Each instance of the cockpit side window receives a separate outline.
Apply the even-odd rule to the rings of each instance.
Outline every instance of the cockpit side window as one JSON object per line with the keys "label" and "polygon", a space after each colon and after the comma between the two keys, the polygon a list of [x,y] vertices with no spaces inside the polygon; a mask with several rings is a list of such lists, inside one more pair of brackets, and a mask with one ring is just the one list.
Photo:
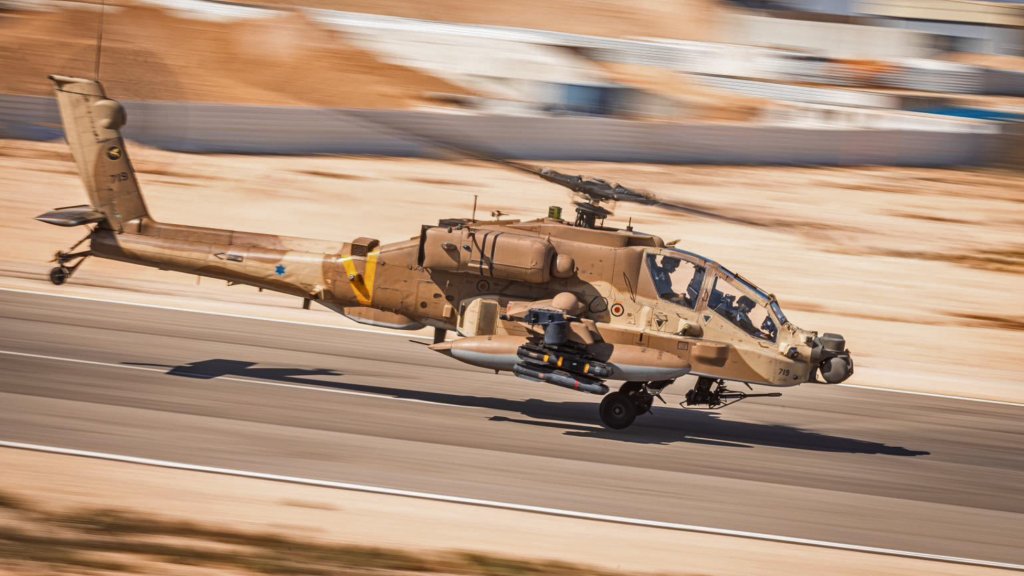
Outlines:
{"label": "cockpit side window", "polygon": [[652,275],[655,287],[660,298],[691,309],[695,308],[705,276],[705,268],[683,259],[667,255],[648,254],[648,267]]}
{"label": "cockpit side window", "polygon": [[778,330],[775,322],[769,312],[766,303],[762,301],[758,302],[746,294],[738,286],[738,282],[734,284],[728,276],[716,276],[708,303],[708,307],[755,338],[775,342]]}

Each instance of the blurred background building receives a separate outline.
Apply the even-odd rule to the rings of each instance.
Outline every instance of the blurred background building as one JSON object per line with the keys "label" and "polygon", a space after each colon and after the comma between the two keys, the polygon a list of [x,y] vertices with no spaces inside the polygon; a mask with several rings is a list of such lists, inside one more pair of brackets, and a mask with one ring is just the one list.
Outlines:
{"label": "blurred background building", "polygon": [[[110,90],[145,120],[129,124],[129,136],[155,146],[199,152],[430,154],[424,141],[436,138],[511,157],[674,162],[957,165],[1003,161],[1017,144],[1024,107],[1024,2],[978,2],[962,0],[693,0],[647,5],[591,6],[592,2],[526,3],[518,13],[466,3],[427,8],[410,1],[375,7],[372,3],[320,0],[260,5],[190,0],[142,0],[108,4],[102,75]],[[10,0],[0,3],[5,77],[0,80],[0,137],[44,139],[60,136],[44,75],[53,72],[91,74],[97,5],[53,0]],[[420,139],[384,128],[399,125],[415,128]]]}

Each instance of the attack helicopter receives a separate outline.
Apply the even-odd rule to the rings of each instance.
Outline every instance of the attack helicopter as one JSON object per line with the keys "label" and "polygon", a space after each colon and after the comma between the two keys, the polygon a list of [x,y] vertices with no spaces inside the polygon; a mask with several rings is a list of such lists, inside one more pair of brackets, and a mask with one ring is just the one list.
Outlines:
{"label": "attack helicopter", "polygon": [[[98,80],[51,75],[67,141],[91,203],[56,209],[36,218],[60,226],[87,226],[88,234],[71,249],[57,253],[58,266],[49,273],[53,284],[64,284],[89,256],[247,284],[299,297],[306,308],[314,301],[359,323],[396,330],[435,329],[431,349],[472,366],[510,372],[521,378],[602,396],[598,411],[607,428],[623,429],[651,410],[654,399],[680,376],[697,375],[695,386],[685,394],[684,407],[719,408],[752,396],[779,396],[730,390],[727,381],[787,388],[807,382],[841,383],[853,374],[853,361],[842,335],[802,330],[788,320],[775,296],[714,260],[677,248],[654,235],[603,225],[610,212],[602,203],[619,200],[657,203],[652,195],[601,180],[509,163],[576,192],[574,221],[563,220],[560,207],[551,207],[546,217],[528,221],[451,218],[426,225],[411,239],[383,244],[376,238],[359,237],[346,241],[318,240],[166,223],[156,220],[147,210],[120,131],[127,121],[123,105],[109,98]],[[611,382],[622,382],[617,391],[609,391]]]}

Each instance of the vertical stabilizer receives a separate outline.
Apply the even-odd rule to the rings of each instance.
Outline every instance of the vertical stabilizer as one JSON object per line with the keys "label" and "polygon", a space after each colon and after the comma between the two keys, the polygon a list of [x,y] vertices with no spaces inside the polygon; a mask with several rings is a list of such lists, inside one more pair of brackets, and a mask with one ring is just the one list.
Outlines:
{"label": "vertical stabilizer", "polygon": [[102,85],[95,80],[58,76],[49,76],[54,83],[65,136],[94,209],[104,215],[106,225],[115,230],[122,230],[125,223],[148,215],[134,172],[126,152],[120,129],[126,123],[126,113],[121,104],[106,97]]}

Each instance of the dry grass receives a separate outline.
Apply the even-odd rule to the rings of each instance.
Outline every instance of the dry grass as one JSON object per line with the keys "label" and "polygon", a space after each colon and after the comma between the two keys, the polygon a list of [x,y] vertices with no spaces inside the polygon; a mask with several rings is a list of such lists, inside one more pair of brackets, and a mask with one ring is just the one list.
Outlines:
{"label": "dry grass", "polygon": [[992,328],[1021,331],[1024,330],[1024,320],[1020,317],[1000,317],[978,314],[955,313],[953,316],[967,320],[966,325],[977,327]]}
{"label": "dry grass", "polygon": [[0,492],[0,509],[15,510],[24,510],[28,508],[27,504],[22,500],[7,493]]}
{"label": "dry grass", "polygon": [[319,177],[328,178],[347,180],[363,180],[364,178],[357,175],[333,172],[318,170],[296,170],[297,173],[302,174]]}
{"label": "dry grass", "polygon": [[939,223],[962,224],[967,224],[971,221],[959,218],[953,218],[928,214],[899,211],[889,211],[888,214],[899,217]]}
{"label": "dry grass", "polygon": [[837,249],[839,253],[894,257],[907,259],[946,262],[976,269],[1017,274],[1024,274],[1024,248],[1012,248],[1003,250],[980,250],[976,252],[926,252],[922,251]]}
{"label": "dry grass", "polygon": [[444,186],[457,186],[470,187],[475,185],[469,182],[457,180],[441,178],[429,178],[411,177],[404,180],[411,182]]}
{"label": "dry grass", "polygon": [[248,532],[188,522],[167,520],[131,512],[107,509],[77,510],[69,512],[48,511],[8,494],[0,493],[0,506],[15,514],[15,522],[0,527],[0,571],[29,574],[45,572],[140,571],[136,563],[151,562],[252,574],[286,574],[324,576],[371,574],[432,574],[502,576],[564,576],[586,574],[604,576],[612,573],[589,567],[559,562],[539,562],[476,553],[454,552],[423,554],[376,547],[334,544],[295,539],[276,534]]}

